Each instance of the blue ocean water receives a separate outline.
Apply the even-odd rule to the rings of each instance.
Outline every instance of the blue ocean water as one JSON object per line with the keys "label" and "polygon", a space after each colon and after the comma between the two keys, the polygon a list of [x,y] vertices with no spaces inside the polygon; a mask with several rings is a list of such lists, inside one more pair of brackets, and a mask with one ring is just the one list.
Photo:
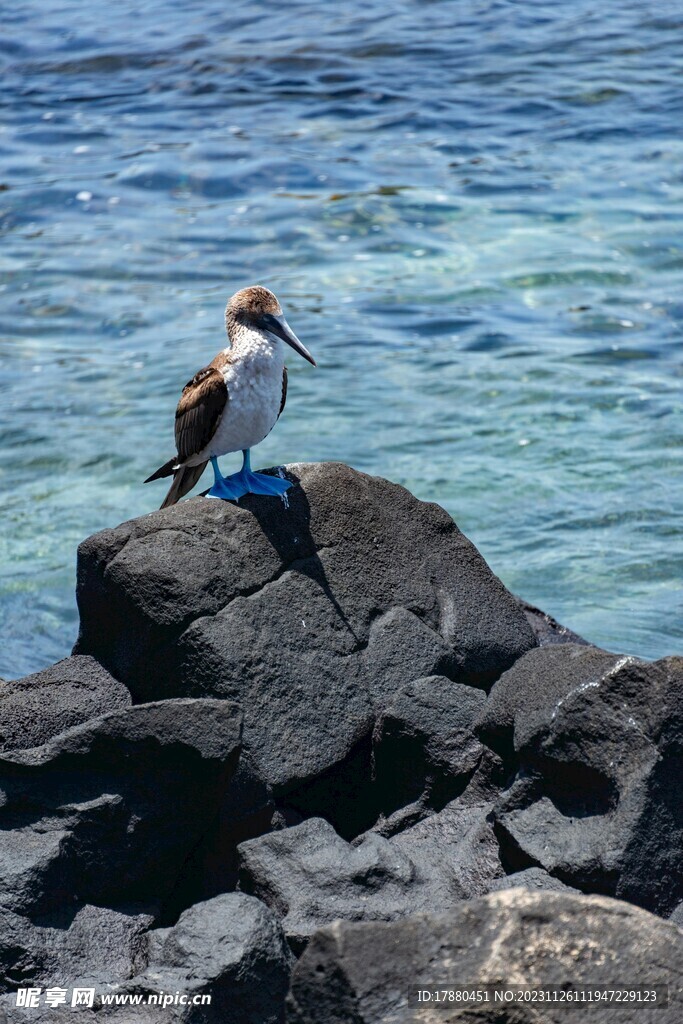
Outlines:
{"label": "blue ocean water", "polygon": [[275,289],[296,332],[320,361],[317,371],[292,354],[287,412],[255,456],[255,465],[334,458],[403,483],[420,497],[443,504],[509,587],[600,645],[653,658],[683,650],[682,461],[683,185],[683,9],[679,2],[499,0],[349,0],[343,4],[153,0],[97,5],[67,0],[20,0],[3,10],[0,40],[0,431],[2,675],[16,677],[67,654],[78,628],[74,597],[76,543],[94,531],[156,508],[164,484],[142,486],[143,477],[172,454],[172,416],[181,385],[223,345],[223,309],[229,293],[257,281]]}

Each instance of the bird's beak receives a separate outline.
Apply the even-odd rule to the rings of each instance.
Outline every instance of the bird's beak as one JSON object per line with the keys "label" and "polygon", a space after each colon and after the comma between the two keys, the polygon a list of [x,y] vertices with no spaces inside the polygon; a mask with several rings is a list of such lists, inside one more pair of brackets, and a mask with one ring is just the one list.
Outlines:
{"label": "bird's beak", "polygon": [[317,365],[311,354],[299,340],[289,326],[283,314],[278,315],[268,314],[262,317],[260,323],[263,328],[283,340],[314,366]]}

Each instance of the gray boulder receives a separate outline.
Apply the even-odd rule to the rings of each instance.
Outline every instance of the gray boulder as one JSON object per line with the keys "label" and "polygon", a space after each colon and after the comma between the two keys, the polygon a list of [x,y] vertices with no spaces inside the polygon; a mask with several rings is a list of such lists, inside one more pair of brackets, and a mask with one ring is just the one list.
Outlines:
{"label": "gray boulder", "polygon": [[484,742],[501,756],[515,758],[528,744],[529,738],[541,731],[556,709],[570,694],[581,703],[582,694],[590,690],[595,682],[614,669],[622,660],[621,656],[597,648],[572,644],[536,649],[502,677],[490,695],[476,725],[477,733]]}
{"label": "gray boulder", "polygon": [[350,844],[337,835],[329,823],[321,819],[310,819],[297,826],[251,840],[240,845],[240,887],[260,898],[280,917],[291,946],[298,954],[316,929],[340,917],[346,920],[393,920],[420,911],[433,911],[455,905],[458,901],[488,892],[493,879],[503,874],[486,804],[465,805],[455,801],[438,814],[433,815],[389,839],[371,831]]}
{"label": "gray boulder", "polygon": [[482,690],[456,683],[443,676],[432,676],[413,681],[395,692],[376,722],[373,739],[373,759],[376,784],[383,813],[388,814],[410,803],[419,801],[441,807],[461,792],[481,760],[482,746],[474,732],[473,724],[483,710],[486,699]]}
{"label": "gray boulder", "polygon": [[[32,929],[31,948],[43,952],[40,965],[30,960],[16,964],[0,1002],[0,1014],[4,1008],[8,1023],[38,1021],[42,1024],[75,1019],[70,1004],[73,987],[95,987],[93,1008],[78,1008],[79,1021],[114,1021],[118,1024],[152,1024],[159,1021],[187,1024],[282,1024],[292,958],[277,919],[259,900],[235,892],[201,903],[186,910],[172,928],[148,930],[152,918],[126,915],[90,906],[79,911],[68,930],[37,928],[25,922],[7,927],[7,918],[0,915],[0,951],[5,951],[13,936],[25,945],[26,933]],[[41,1002],[38,1008],[16,1008],[16,996],[8,990],[18,985],[42,988]],[[54,1008],[45,1005],[44,992],[50,987],[66,988],[68,1004]],[[121,1003],[129,997],[140,1001],[138,1005]],[[177,992],[185,998],[183,1004],[173,1002]],[[167,996],[169,1003],[157,1001]]]}
{"label": "gray boulder", "polygon": [[456,654],[439,632],[412,611],[402,607],[395,607],[371,621],[364,659],[368,683],[374,706],[381,709],[391,702],[398,691],[417,677],[442,674],[450,679],[458,678],[459,674]]}
{"label": "gray boulder", "polygon": [[34,924],[28,919],[0,907],[0,993],[11,993],[16,986],[46,988],[50,986],[73,985],[94,985],[99,987],[128,980],[147,964],[147,931],[152,927],[153,917],[147,914],[86,905],[75,908],[65,906],[52,916],[50,924]]}
{"label": "gray boulder", "polygon": [[533,605],[516,596],[516,600],[523,611],[540,647],[552,645],[570,643],[591,646],[590,642],[580,636],[567,627],[559,623],[555,618]]}
{"label": "gray boulder", "polygon": [[550,875],[542,869],[537,867],[532,867],[503,877],[494,879],[489,887],[489,892],[495,892],[513,888],[522,888],[539,891],[578,893],[580,891],[566,885],[558,879]]}
{"label": "gray boulder", "polygon": [[408,892],[416,896],[416,869],[412,861],[386,839],[372,834],[354,847],[338,836],[331,825],[322,819],[309,819],[301,824],[245,842],[239,847],[241,888],[257,896],[282,918],[285,932],[294,951],[300,953],[311,934],[323,925],[338,918],[353,920],[393,919],[408,912]]}
{"label": "gray boulder", "polygon": [[[419,676],[445,673],[457,683],[487,687],[536,641],[523,612],[442,508],[420,502],[399,486],[335,463],[290,466],[286,472],[298,483],[288,494],[288,508],[279,499],[248,495],[237,504],[196,498],[92,536],[79,548],[78,587],[81,627],[76,652],[93,655],[129,687],[136,701],[188,695],[227,698],[240,704],[245,714],[244,744],[261,778],[304,815],[328,813],[341,774],[361,787],[370,777],[370,739],[375,716],[399,688]],[[369,826],[371,816],[362,814],[349,832]],[[322,778],[326,784],[318,790],[311,784]]]}
{"label": "gray boulder", "polygon": [[293,960],[277,918],[262,902],[242,893],[229,893],[195,905],[184,912],[173,927],[150,932],[147,969],[118,990],[143,993],[184,991],[191,999],[203,995],[211,995],[211,1004],[166,1008],[167,1020],[201,1024],[278,1024],[284,1020],[284,1002]]}
{"label": "gray boulder", "polygon": [[417,1024],[422,1021],[503,1024],[565,1024],[571,1011],[563,1004],[475,1005],[417,1003],[417,991],[443,989],[446,985],[563,988],[568,985],[613,988],[669,984],[670,1007],[648,1010],[640,1006],[596,1004],[587,1011],[593,1024],[678,1024],[683,993],[683,931],[634,906],[606,898],[513,889],[465,902],[443,915],[421,915],[390,923],[355,923],[339,921],[317,932],[294,970],[288,1004],[287,1024]]}
{"label": "gray boulder", "polygon": [[494,833],[491,805],[471,799],[469,788],[462,797],[453,801],[438,813],[429,816],[392,838],[393,844],[411,858],[418,867],[422,877],[429,881],[429,910],[433,907],[445,908],[457,900],[468,899],[487,892],[493,879],[503,875],[497,840]]}
{"label": "gray boulder", "polygon": [[672,923],[676,924],[679,928],[683,928],[683,902],[679,903],[670,916],[669,919]]}
{"label": "gray boulder", "polygon": [[501,678],[492,691],[478,725],[479,737],[504,756],[513,754],[519,766],[514,782],[498,799],[494,811],[505,863],[519,868],[536,865],[576,888],[615,895],[668,917],[683,895],[683,658],[669,658],[650,664],[585,647],[566,645],[532,651]]}
{"label": "gray boulder", "polygon": [[71,656],[40,672],[13,681],[0,681],[0,750],[31,748],[44,743],[64,730],[87,721],[103,713],[130,705],[131,697],[126,687],[112,676],[91,656]]}
{"label": "gray boulder", "polygon": [[34,916],[78,902],[112,906],[132,902],[158,906],[171,897],[184,861],[208,828],[236,766],[240,748],[241,713],[227,701],[182,699],[120,709],[64,732],[42,746],[28,750],[5,752],[0,759],[0,905],[18,914]]}

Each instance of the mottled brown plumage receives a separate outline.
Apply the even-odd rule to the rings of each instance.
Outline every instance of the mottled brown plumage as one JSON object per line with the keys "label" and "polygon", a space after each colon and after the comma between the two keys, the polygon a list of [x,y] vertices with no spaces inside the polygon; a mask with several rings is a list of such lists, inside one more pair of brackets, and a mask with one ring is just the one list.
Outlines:
{"label": "mottled brown plumage", "polygon": [[261,317],[267,314],[277,314],[281,311],[278,301],[272,292],[262,286],[252,286],[239,291],[230,299],[225,312],[226,327],[230,335],[230,323],[249,325],[257,323]]}
{"label": "mottled brown plumage", "polygon": [[216,368],[210,365],[198,372],[184,388],[175,415],[175,437],[179,462],[185,461],[203,450],[212,438],[229,400],[228,391],[222,373]]}

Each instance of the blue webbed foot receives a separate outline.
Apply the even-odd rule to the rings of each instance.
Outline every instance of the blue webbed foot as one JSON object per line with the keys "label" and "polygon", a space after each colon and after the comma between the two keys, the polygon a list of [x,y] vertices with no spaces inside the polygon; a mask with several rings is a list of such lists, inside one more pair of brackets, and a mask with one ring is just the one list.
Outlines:
{"label": "blue webbed foot", "polygon": [[245,483],[249,493],[260,495],[269,495],[280,496],[286,492],[293,484],[291,481],[278,477],[256,472],[248,472],[245,476]]}
{"label": "blue webbed foot", "polygon": [[281,496],[292,486],[292,482],[282,478],[252,471],[250,465],[249,453],[247,449],[244,453],[244,463],[240,471],[227,477],[221,477],[215,457],[211,459],[215,475],[214,483],[206,496],[226,500],[236,500],[249,493],[258,495]]}
{"label": "blue webbed foot", "polygon": [[239,472],[228,477],[220,477],[215,480],[213,485],[207,494],[207,497],[219,498],[225,500],[237,500],[248,492],[248,489],[244,486]]}

